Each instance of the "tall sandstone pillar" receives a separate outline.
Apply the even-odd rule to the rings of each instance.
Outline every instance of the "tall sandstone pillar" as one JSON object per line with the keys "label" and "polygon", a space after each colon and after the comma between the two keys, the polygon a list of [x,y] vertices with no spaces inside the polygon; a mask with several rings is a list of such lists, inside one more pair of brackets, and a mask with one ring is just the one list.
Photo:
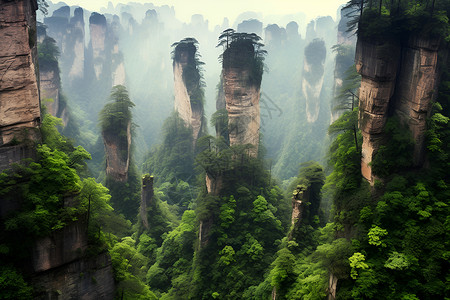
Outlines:
{"label": "tall sandstone pillar", "polygon": [[36,40],[36,16],[37,4],[36,0],[18,0],[12,1],[0,0],[0,170],[6,168],[12,163],[18,162],[24,158],[32,156],[33,150],[32,142],[40,140],[39,126],[40,122],[40,104],[38,88],[38,78],[36,70],[37,57]]}
{"label": "tall sandstone pillar", "polygon": [[426,126],[426,118],[430,113],[432,101],[437,93],[438,77],[438,53],[441,39],[412,34],[401,44],[397,41],[370,41],[362,39],[358,39],[355,58],[357,71],[361,74],[359,125],[363,137],[361,171],[363,176],[373,185],[375,179],[370,166],[374,156],[384,141],[384,127],[388,117],[394,115],[398,116],[402,123],[408,127],[414,140],[413,165],[418,168],[423,165],[425,151],[424,147]]}
{"label": "tall sandstone pillar", "polygon": [[250,155],[256,157],[258,152],[260,124],[260,93],[261,77],[257,78],[255,75],[253,62],[255,54],[255,50],[252,44],[249,42],[235,46],[231,45],[224,53],[223,58],[223,77],[226,106],[228,113],[229,134],[230,146],[250,144],[254,146],[250,151]]}

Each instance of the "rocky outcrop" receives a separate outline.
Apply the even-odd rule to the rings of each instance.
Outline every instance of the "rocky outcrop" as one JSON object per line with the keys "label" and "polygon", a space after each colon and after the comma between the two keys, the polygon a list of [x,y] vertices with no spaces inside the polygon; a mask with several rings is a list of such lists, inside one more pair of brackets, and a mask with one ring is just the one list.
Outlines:
{"label": "rocky outcrop", "polygon": [[82,80],[84,76],[85,54],[85,33],[84,12],[82,8],[75,8],[73,17],[71,17],[70,8],[69,6],[64,6],[53,12],[51,17],[44,18],[44,22],[47,28],[47,35],[55,40],[58,48],[60,51],[60,65],[65,86],[68,89],[76,88],[76,80]]}
{"label": "rocky outcrop", "polygon": [[126,133],[126,138],[119,138],[116,133],[111,133],[107,131],[102,133],[105,151],[106,163],[106,175],[112,177],[115,181],[122,182],[126,182],[128,179],[128,173],[130,161],[131,135],[131,122],[129,122],[127,126]]}
{"label": "rocky outcrop", "polygon": [[[342,8],[340,13],[341,17],[340,21],[338,25],[337,40],[337,44],[335,49],[336,55],[335,61],[334,76],[334,94],[335,100],[341,92],[342,87],[346,76],[345,72],[354,64],[355,49],[356,43],[356,34],[353,32],[348,32],[347,28],[347,24],[350,20],[347,14],[349,13],[349,9]],[[340,117],[342,110],[336,110],[335,107],[340,105],[340,103],[336,103],[336,101],[332,101],[331,114],[331,124]]]}
{"label": "rocky outcrop", "polygon": [[40,107],[38,91],[38,77],[36,73],[37,58],[36,47],[36,14],[37,4],[35,0],[6,1],[0,0],[0,7],[0,57],[0,170],[6,168],[12,163],[16,163],[32,154],[32,142],[40,140],[39,126],[40,122]]}
{"label": "rocky outcrop", "polygon": [[309,190],[304,186],[299,185],[293,193],[292,204],[291,224],[293,225],[297,222],[301,222],[304,209],[306,204],[309,200]]}
{"label": "rocky outcrop", "polygon": [[265,42],[268,46],[272,46],[274,45],[280,47],[284,45],[286,41],[287,37],[287,34],[285,29],[281,27],[280,27],[276,24],[270,24],[272,25],[268,25],[265,29]]}
{"label": "rocky outcrop", "polygon": [[309,123],[313,123],[318,119],[320,107],[320,97],[324,80],[324,67],[326,55],[326,50],[324,40],[314,39],[305,49],[305,53],[303,71],[302,88],[303,94],[306,100],[306,110],[307,120]]}
{"label": "rocky outcrop", "polygon": [[203,126],[203,115],[204,111],[203,104],[203,91],[201,85],[201,76],[199,68],[199,62],[197,58],[198,54],[198,50],[196,44],[197,42],[193,39],[188,38],[183,40],[178,43],[174,50],[173,68],[174,78],[174,92],[175,96],[174,107],[187,126],[192,128],[194,145],[202,132]]}
{"label": "rocky outcrop", "polygon": [[140,217],[144,228],[148,230],[149,228],[148,220],[147,215],[147,208],[151,205],[153,201],[152,200],[154,195],[153,184],[154,177],[147,174],[142,178],[141,203],[140,206]]}
{"label": "rocky outcrop", "polygon": [[58,116],[59,106],[60,82],[59,74],[59,70],[50,70],[46,71],[40,71],[40,87],[41,99],[52,99],[44,103],[47,109],[47,112],[54,116]]}
{"label": "rocky outcrop", "polygon": [[107,24],[105,16],[94,12],[91,15],[89,19],[89,26],[91,41],[92,58],[93,60],[95,76],[98,81],[103,71],[103,66],[105,62],[105,45],[107,41]]}
{"label": "rocky outcrop", "polygon": [[125,85],[125,68],[122,54],[119,50],[119,33],[121,29],[121,25],[120,22],[119,17],[115,15],[111,23],[110,28],[111,28],[110,33],[110,43],[112,43],[111,55],[112,75],[112,86],[121,85]]}
{"label": "rocky outcrop", "polygon": [[[71,60],[68,56],[67,59],[72,62],[68,71],[68,77],[69,83],[73,83],[74,80],[81,80],[84,76],[85,52],[85,33],[84,12],[82,8],[76,8],[74,11],[74,16],[70,20],[70,25],[68,34],[66,39],[68,44],[70,43],[70,51],[73,56]],[[63,60],[67,54],[65,53],[69,54],[69,51],[64,51],[63,56]]]}
{"label": "rocky outcrop", "polygon": [[226,108],[228,112],[228,121],[230,146],[250,144],[254,147],[250,149],[250,155],[256,157],[258,152],[260,124],[260,96],[261,74],[255,74],[255,50],[253,46],[250,42],[244,42],[235,46],[231,45],[224,53],[223,58],[223,71],[222,69],[226,104]]}
{"label": "rocky outcrop", "polygon": [[87,224],[81,221],[77,221],[67,225],[63,228],[54,232],[49,236],[40,239],[35,242],[35,246],[33,248],[33,254],[32,265],[34,272],[41,272],[56,268],[79,259],[81,255],[87,248]]}
{"label": "rocky outcrop", "polygon": [[57,55],[58,51],[55,40],[47,36],[44,27],[42,35],[45,37],[38,39],[42,40],[40,43],[39,74],[40,79],[39,82],[39,86],[41,101],[46,107],[47,112],[54,116],[59,117],[60,95],[61,86],[60,73]]}
{"label": "rocky outcrop", "polygon": [[359,124],[363,137],[361,170],[364,177],[373,185],[375,178],[369,165],[377,151],[383,142],[384,136],[383,129],[389,115],[397,115],[403,123],[407,125],[412,134],[415,143],[413,156],[414,166],[421,166],[424,158],[424,145],[426,125],[426,118],[430,111],[432,100],[437,91],[438,77],[437,68],[440,39],[434,39],[427,36],[413,35],[402,44],[397,41],[370,42],[362,39],[358,40],[356,55],[356,67],[362,78],[360,93],[360,103]]}
{"label": "rocky outcrop", "polygon": [[254,33],[260,36],[262,35],[263,23],[256,19],[247,19],[249,20],[245,20],[238,24],[237,28],[237,32]]}
{"label": "rocky outcrop", "polygon": [[438,77],[438,54],[440,43],[440,39],[427,36],[415,36],[410,37],[407,45],[403,47],[401,66],[396,87],[394,111],[407,126],[411,132],[414,142],[413,162],[415,166],[422,166],[425,152],[425,144],[426,118],[428,117],[431,109],[432,101],[437,95]]}
{"label": "rocky outcrop", "polygon": [[387,41],[373,42],[358,40],[355,59],[356,68],[361,77],[361,85],[359,95],[359,127],[363,137],[361,169],[362,174],[369,182],[373,183],[374,179],[370,165],[372,159],[380,145],[383,138],[383,129],[388,117],[388,113],[389,103],[394,93],[401,49],[400,45],[392,41]]}
{"label": "rocky outcrop", "polygon": [[37,299],[114,299],[114,294],[115,286],[111,261],[108,253],[103,253],[94,257],[76,260],[56,268],[38,273],[32,279],[33,284],[37,293]]}

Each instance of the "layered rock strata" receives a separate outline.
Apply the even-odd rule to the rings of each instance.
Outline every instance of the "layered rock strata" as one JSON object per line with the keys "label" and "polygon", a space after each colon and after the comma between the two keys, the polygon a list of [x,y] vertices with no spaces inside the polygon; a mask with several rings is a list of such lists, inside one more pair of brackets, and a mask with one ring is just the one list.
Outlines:
{"label": "layered rock strata", "polygon": [[99,80],[101,75],[103,71],[103,67],[105,63],[105,53],[107,38],[106,40],[107,32],[107,24],[105,16],[97,13],[92,13],[89,19],[89,26],[91,41],[90,47],[91,46],[94,71],[97,80]]}
{"label": "layered rock strata", "polygon": [[124,182],[128,181],[128,173],[130,161],[131,135],[131,122],[128,122],[126,130],[126,137],[118,137],[117,134],[108,132],[102,132],[103,139],[105,151],[106,163],[106,175],[112,177],[115,181]]}
{"label": "layered rock strata", "polygon": [[361,169],[362,175],[370,182],[374,182],[375,178],[373,176],[370,164],[383,139],[383,129],[388,117],[389,102],[394,93],[401,49],[400,44],[388,41],[373,42],[358,40],[355,59],[356,68],[361,77],[361,85],[359,93],[359,125],[363,138]]}
{"label": "layered rock strata", "polygon": [[424,148],[426,125],[426,119],[429,115],[432,103],[437,94],[437,88],[439,83],[438,68],[438,55],[440,43],[440,39],[420,36],[411,36],[407,45],[403,47],[402,58],[395,95],[395,112],[408,127],[411,132],[414,142],[413,162],[415,166],[422,166],[425,152]]}
{"label": "layered rock strata", "polygon": [[111,261],[108,253],[103,253],[95,257],[77,260],[69,262],[62,266],[48,271],[43,271],[35,275],[32,279],[33,284],[38,292],[37,299],[114,299],[114,294],[115,286]]}
{"label": "layered rock strata", "polygon": [[40,124],[40,107],[38,89],[38,77],[36,71],[37,58],[36,41],[36,16],[37,2],[33,0],[8,1],[0,0],[0,7],[0,135],[0,170],[7,168],[10,164],[18,162],[22,159],[28,157],[33,153],[32,146],[33,142],[40,140],[40,134],[38,129]]}
{"label": "layered rock strata", "polygon": [[372,185],[376,179],[372,172],[370,163],[383,142],[384,136],[383,129],[389,115],[397,115],[403,123],[407,125],[412,134],[415,143],[413,157],[414,166],[421,166],[424,159],[424,147],[426,124],[426,118],[430,112],[432,101],[437,92],[438,76],[437,68],[438,62],[438,55],[440,40],[422,36],[412,35],[403,45],[396,41],[389,41],[377,42],[358,39],[356,54],[356,67],[361,76],[359,124],[363,137],[361,170],[363,175]]}
{"label": "layered rock strata", "polygon": [[256,157],[258,152],[260,124],[260,91],[261,77],[259,77],[254,72],[253,64],[255,55],[253,45],[249,43],[235,47],[231,46],[224,52],[223,63],[223,78],[226,106],[228,113],[229,136],[230,146],[250,144],[253,146],[250,150],[250,155]]}
{"label": "layered rock strata", "polygon": [[192,127],[194,145],[202,130],[203,124],[203,106],[202,99],[199,97],[200,93],[200,75],[197,66],[196,57],[197,47],[192,43],[180,43],[175,49],[173,65],[174,81],[174,89],[175,99],[174,106],[179,115],[184,121],[187,126]]}

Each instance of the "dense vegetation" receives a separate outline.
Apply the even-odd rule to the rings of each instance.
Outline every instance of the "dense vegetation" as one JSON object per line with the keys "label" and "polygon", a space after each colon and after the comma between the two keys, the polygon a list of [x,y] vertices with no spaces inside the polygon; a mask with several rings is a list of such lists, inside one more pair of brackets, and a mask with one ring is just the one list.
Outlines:
{"label": "dense vegetation", "polygon": [[[329,295],[338,299],[437,299],[450,297],[449,229],[450,64],[441,57],[439,93],[427,122],[425,166],[419,168],[412,163],[413,140],[405,124],[397,117],[390,115],[383,131],[385,138],[370,166],[378,181],[372,186],[361,177],[362,136],[358,128],[358,91],[360,78],[352,64],[353,46],[338,45],[333,48],[337,54],[336,72],[343,81],[336,89],[332,107],[337,119],[327,128],[330,140],[326,168],[314,161],[298,164],[296,145],[302,144],[312,153],[324,140],[306,140],[309,133],[292,134],[297,141],[288,141],[281,151],[276,173],[293,178],[279,183],[261,150],[254,158],[251,144],[230,146],[228,134],[228,112],[221,108],[210,118],[218,133],[215,137],[203,133],[197,138],[192,136],[192,130],[175,111],[164,121],[161,142],[148,153],[142,167],[143,177],[134,161],[133,103],[125,86],[113,86],[109,100],[99,114],[99,125],[103,139],[116,143],[119,159],[129,162],[126,180],[121,181],[108,174],[92,179],[87,161],[92,157],[86,150],[61,134],[62,120],[44,113],[41,127],[42,143],[36,146],[36,156],[0,173],[0,198],[7,209],[1,211],[0,236],[0,299],[28,299],[41,296],[30,284],[31,251],[36,240],[57,232],[70,225],[81,224],[88,238],[88,247],[80,256],[84,260],[108,251],[114,272],[116,299],[323,299]],[[393,38],[404,32],[415,32],[420,28],[423,32],[448,38],[447,1],[352,1],[348,3],[359,37]],[[219,44],[224,50],[221,58],[224,69],[245,64],[252,72],[248,84],[260,84],[263,75],[265,52],[258,36],[227,29],[219,36]],[[173,45],[173,63],[188,59],[183,75],[192,104],[203,108],[204,100],[202,65],[196,39],[186,38]],[[326,71],[326,48],[324,40],[314,40],[304,48],[306,57],[318,60],[320,67],[309,74],[314,79]],[[58,54],[54,41],[46,39],[40,47],[40,58],[52,66]],[[297,116],[288,133],[306,128],[306,121]],[[307,130],[319,131],[328,126],[328,119],[322,117]],[[295,97],[287,92],[276,98],[288,102]],[[102,143],[93,146],[102,157]],[[305,115],[304,107],[292,112]],[[286,53],[273,46],[275,53]],[[139,211],[139,203],[147,206]],[[442,48],[449,46],[442,40]]]}
{"label": "dense vegetation", "polygon": [[[120,180],[111,174],[106,173],[105,186],[109,188],[112,197],[111,202],[113,206],[118,212],[123,214],[128,220],[135,220],[140,200],[140,182],[134,162],[133,155],[133,131],[132,115],[131,108],[135,105],[129,98],[127,89],[123,85],[119,85],[112,88],[110,96],[110,102],[106,104],[100,113],[100,125],[104,141],[105,147],[112,147],[109,151],[113,151],[117,152],[116,160],[121,161],[118,165],[122,164],[126,166],[127,175],[125,180]],[[120,170],[110,170],[117,173]],[[106,162],[112,164],[114,162]]]}

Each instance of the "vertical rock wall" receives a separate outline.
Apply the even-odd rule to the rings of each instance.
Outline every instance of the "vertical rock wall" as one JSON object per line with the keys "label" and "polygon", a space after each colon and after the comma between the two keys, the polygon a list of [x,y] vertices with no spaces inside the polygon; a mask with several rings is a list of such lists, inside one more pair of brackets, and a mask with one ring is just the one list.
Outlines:
{"label": "vertical rock wall", "polygon": [[424,148],[426,125],[426,119],[429,115],[433,98],[437,95],[438,77],[438,52],[440,43],[439,39],[421,36],[411,36],[407,44],[403,49],[401,67],[396,88],[395,99],[395,112],[408,127],[415,142],[413,157],[413,162],[415,166],[419,166],[423,164],[425,150]]}
{"label": "vertical rock wall", "polygon": [[224,54],[223,63],[223,78],[226,104],[226,108],[228,112],[228,118],[230,146],[250,144],[254,146],[250,151],[250,155],[256,157],[258,152],[260,124],[260,88],[261,80],[255,79],[253,74],[252,63],[254,56],[254,51],[253,47],[250,43],[249,45],[236,47],[230,46]]}
{"label": "vertical rock wall", "polygon": [[361,171],[364,178],[373,183],[375,179],[372,174],[370,164],[383,139],[383,129],[388,117],[389,102],[394,93],[401,49],[399,44],[392,41],[382,41],[378,42],[358,40],[357,44],[355,60],[357,70],[361,77],[361,84],[359,96],[359,127],[363,137],[362,154]]}
{"label": "vertical rock wall", "polygon": [[377,42],[358,39],[356,54],[356,67],[361,76],[359,124],[363,137],[361,170],[364,177],[373,185],[375,179],[369,165],[383,141],[384,136],[383,129],[389,115],[398,115],[401,121],[409,127],[415,142],[413,157],[415,167],[422,165],[424,157],[424,145],[426,125],[426,118],[430,112],[432,100],[436,93],[438,81],[437,65],[440,40],[425,36],[412,35],[402,45],[397,41],[381,41]]}
{"label": "vertical rock wall", "polygon": [[186,43],[180,43],[175,49],[174,62],[173,60],[174,88],[175,99],[174,106],[176,111],[178,111],[179,115],[184,121],[187,126],[191,126],[193,131],[193,140],[195,144],[202,130],[203,124],[203,104],[200,99],[195,99],[195,95],[200,87],[200,75],[198,72],[195,60],[197,49],[194,44]]}
{"label": "vertical rock wall", "polygon": [[92,13],[89,19],[89,25],[91,41],[92,56],[93,60],[95,75],[98,81],[103,71],[103,66],[105,62],[105,45],[106,41],[107,25],[105,16],[97,13]]}
{"label": "vertical rock wall", "polygon": [[85,33],[84,12],[82,8],[76,8],[74,11],[74,16],[70,20],[70,26],[69,30],[68,39],[70,39],[73,46],[72,49],[73,53],[72,63],[68,72],[69,83],[71,83],[75,80],[83,79],[84,75],[85,51]]}
{"label": "vertical rock wall", "polygon": [[54,116],[58,116],[59,106],[60,84],[59,70],[48,70],[44,71],[40,70],[40,87],[41,99],[51,99],[54,101],[49,101],[44,103],[47,109],[47,112]]}
{"label": "vertical rock wall", "polygon": [[18,162],[22,159],[32,155],[32,149],[26,145],[26,141],[35,141],[40,139],[39,129],[40,117],[40,107],[38,89],[38,78],[36,72],[37,55],[36,44],[36,16],[37,2],[33,0],[24,0],[10,1],[0,0],[0,170],[6,168],[12,163]]}
{"label": "vertical rock wall", "polygon": [[326,50],[324,40],[314,39],[305,49],[305,53],[303,70],[302,89],[306,102],[306,109],[307,121],[311,123],[315,122],[318,119],[320,107],[320,97],[324,80],[324,67],[326,55]]}
{"label": "vertical rock wall", "polygon": [[112,177],[115,181],[124,182],[128,181],[128,173],[130,161],[131,135],[131,122],[129,122],[127,126],[127,135],[126,139],[120,138],[115,134],[107,132],[102,132],[103,139],[105,151],[106,161],[106,175]]}

